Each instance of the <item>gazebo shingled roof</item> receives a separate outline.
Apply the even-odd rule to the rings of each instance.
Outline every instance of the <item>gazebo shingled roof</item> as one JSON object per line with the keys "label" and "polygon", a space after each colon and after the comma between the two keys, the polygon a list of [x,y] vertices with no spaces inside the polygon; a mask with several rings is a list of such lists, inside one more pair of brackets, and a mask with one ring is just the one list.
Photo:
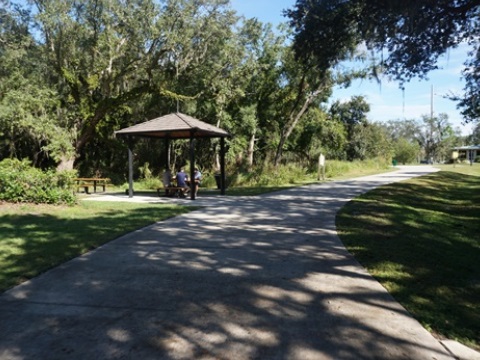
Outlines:
{"label": "gazebo shingled roof", "polygon": [[167,115],[125,128],[115,132],[116,136],[124,136],[128,135],[144,137],[157,138],[184,139],[191,138],[193,132],[195,138],[206,137],[228,137],[229,133],[222,129],[189,116],[181,113],[173,113]]}
{"label": "gazebo shingled roof", "polygon": [[[176,112],[119,130],[114,133],[118,137],[123,137],[129,139],[132,137],[139,137],[165,139],[166,143],[166,154],[167,158],[166,165],[168,162],[168,143],[170,139],[190,139],[190,178],[194,178],[195,155],[194,148],[194,138],[208,138],[219,137],[221,146],[220,171],[221,194],[225,195],[225,137],[231,136],[227,131],[184,114]],[[129,146],[129,161],[129,187],[128,191],[129,197],[133,197],[133,156],[130,139],[128,140]],[[191,191],[191,199],[195,201],[195,192]]]}

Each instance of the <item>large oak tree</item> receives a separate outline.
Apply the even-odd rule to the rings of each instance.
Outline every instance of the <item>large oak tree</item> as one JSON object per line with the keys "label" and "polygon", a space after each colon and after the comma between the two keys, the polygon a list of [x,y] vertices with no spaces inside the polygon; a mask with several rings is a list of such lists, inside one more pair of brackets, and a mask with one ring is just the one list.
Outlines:
{"label": "large oak tree", "polygon": [[72,134],[72,152],[63,152],[59,165],[70,169],[88,144],[102,133],[105,127],[110,135],[115,128],[126,125],[121,123],[145,97],[155,94],[165,98],[173,98],[181,96],[171,82],[201,66],[211,55],[219,52],[219,40],[229,36],[228,32],[235,22],[226,0],[204,0],[200,1],[180,0],[172,1],[136,0],[125,2],[121,0],[100,0],[84,1],[62,0],[32,0],[27,9],[33,11],[28,26],[34,30],[37,50],[45,69],[43,81],[56,91],[60,104],[57,115],[62,118],[62,127]]}

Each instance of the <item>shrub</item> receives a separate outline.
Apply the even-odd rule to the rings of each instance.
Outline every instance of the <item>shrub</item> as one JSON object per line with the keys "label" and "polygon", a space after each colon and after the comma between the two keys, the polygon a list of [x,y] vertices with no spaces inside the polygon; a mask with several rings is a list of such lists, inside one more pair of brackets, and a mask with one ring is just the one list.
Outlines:
{"label": "shrub", "polygon": [[417,143],[413,143],[409,141],[404,138],[401,138],[396,141],[395,146],[395,153],[394,158],[400,163],[405,164],[410,163],[414,163],[418,156],[420,152],[420,147]]}
{"label": "shrub", "polygon": [[201,186],[205,188],[215,188],[217,187],[215,178],[215,174],[207,172],[208,173],[202,173],[202,184]]}
{"label": "shrub", "polygon": [[151,177],[150,178],[146,178],[142,180],[139,181],[140,185],[141,188],[149,190],[155,190],[159,188],[163,188],[163,186],[162,182],[159,178],[155,178]]}
{"label": "shrub", "polygon": [[76,175],[75,171],[68,171],[56,172],[52,170],[45,171],[32,167],[28,160],[6,159],[0,162],[0,200],[11,202],[25,202],[38,203],[59,204],[64,203],[73,205],[76,201],[76,197],[72,191],[73,180]]}

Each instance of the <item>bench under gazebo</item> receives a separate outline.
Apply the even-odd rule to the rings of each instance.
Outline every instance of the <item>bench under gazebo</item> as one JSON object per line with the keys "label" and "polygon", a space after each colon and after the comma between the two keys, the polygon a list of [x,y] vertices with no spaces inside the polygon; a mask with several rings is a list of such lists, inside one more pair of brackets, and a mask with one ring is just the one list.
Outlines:
{"label": "bench under gazebo", "polygon": [[[128,127],[115,132],[115,135],[120,138],[126,138],[128,146],[129,189],[128,191],[129,197],[133,197],[133,163],[132,138],[137,137],[159,139],[164,139],[166,148],[166,159],[165,164],[168,164],[168,157],[169,141],[177,139],[190,139],[190,178],[194,179],[195,159],[195,138],[220,138],[220,190],[222,195],[225,195],[225,138],[231,135],[227,132],[220,128],[204,122],[190,116],[180,113],[172,113],[167,115]],[[190,191],[191,199],[195,201],[195,191]]]}

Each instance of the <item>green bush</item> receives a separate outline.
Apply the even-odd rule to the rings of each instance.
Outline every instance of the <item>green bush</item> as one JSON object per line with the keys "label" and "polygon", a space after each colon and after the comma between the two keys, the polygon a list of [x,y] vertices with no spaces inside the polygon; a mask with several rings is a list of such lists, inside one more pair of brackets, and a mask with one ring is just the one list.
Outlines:
{"label": "green bush", "polygon": [[159,178],[155,178],[151,177],[152,178],[146,178],[142,180],[139,181],[140,185],[141,183],[140,187],[147,190],[156,190],[159,188],[163,188],[163,186],[162,182]]}
{"label": "green bush", "polygon": [[420,147],[417,143],[413,143],[404,138],[399,138],[394,145],[395,156],[394,156],[397,161],[402,164],[413,163],[415,162],[417,158],[420,153]]}
{"label": "green bush", "polygon": [[217,187],[215,178],[215,174],[207,172],[208,173],[202,173],[202,185],[200,185],[204,188],[215,188]]}
{"label": "green bush", "polygon": [[73,171],[68,171],[56,172],[52,170],[45,171],[32,167],[28,160],[6,159],[0,162],[0,200],[11,202],[46,203],[51,204],[73,204],[77,201],[72,188],[74,178],[77,174]]}

